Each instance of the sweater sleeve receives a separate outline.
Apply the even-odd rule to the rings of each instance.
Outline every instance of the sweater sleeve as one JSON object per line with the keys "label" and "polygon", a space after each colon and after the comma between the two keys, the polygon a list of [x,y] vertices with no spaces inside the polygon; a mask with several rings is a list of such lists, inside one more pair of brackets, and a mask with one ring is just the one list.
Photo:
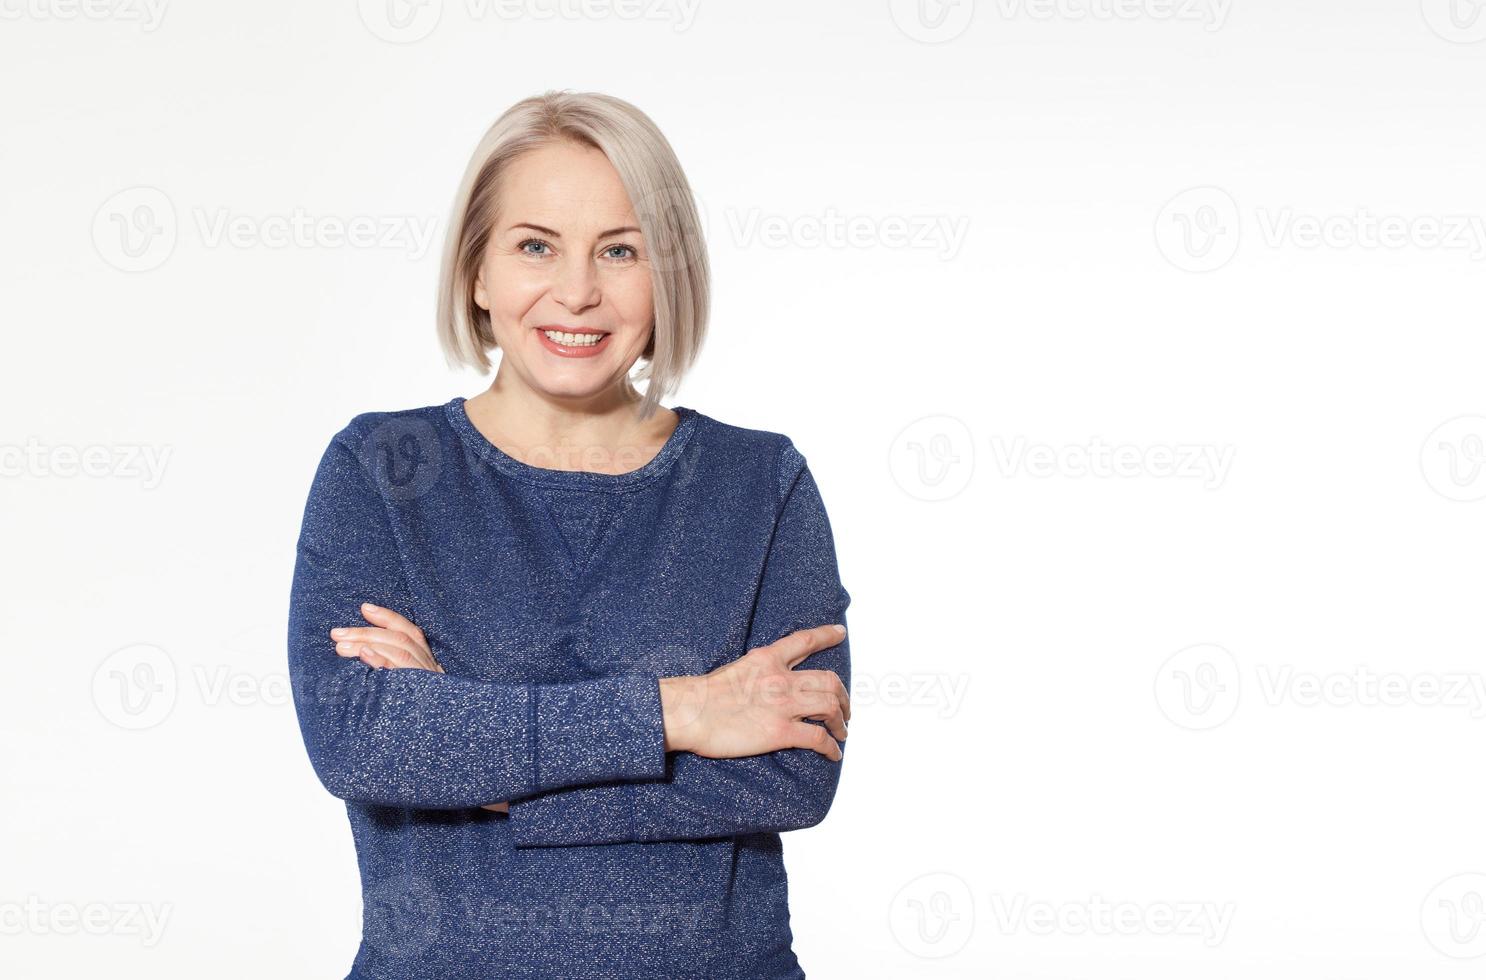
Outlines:
{"label": "sweater sleeve", "polygon": [[[510,801],[509,823],[515,847],[529,847],[685,840],[804,829],[822,822],[833,803],[843,764],[809,749],[792,748],[744,758],[712,759],[685,752],[669,753],[667,772],[661,778],[563,789]],[[768,553],[745,650],[772,643],[798,629],[845,621],[851,597],[841,584],[830,523],[817,485],[801,454],[787,440],[781,448],[779,477],[785,496]],[[796,668],[833,670],[850,690],[849,638],[808,656]]]}
{"label": "sweater sleeve", "polygon": [[333,437],[318,466],[304,514],[292,582],[288,636],[288,667],[297,719],[314,772],[330,793],[349,802],[411,808],[452,809],[471,807],[562,787],[603,781],[657,778],[665,773],[664,732],[657,675],[632,674],[572,684],[502,685],[425,670],[371,668],[358,659],[339,656],[329,635],[331,627],[364,625],[359,604],[369,601],[412,617],[413,603],[379,485],[352,449],[351,425]]}

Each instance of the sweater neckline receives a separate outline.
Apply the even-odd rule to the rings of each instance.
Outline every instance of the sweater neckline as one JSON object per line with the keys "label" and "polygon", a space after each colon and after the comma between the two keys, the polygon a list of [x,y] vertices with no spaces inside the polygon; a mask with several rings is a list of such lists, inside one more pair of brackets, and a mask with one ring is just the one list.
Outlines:
{"label": "sweater neckline", "polygon": [[483,460],[505,475],[531,483],[558,488],[601,491],[615,491],[632,488],[665,472],[682,452],[695,430],[699,416],[697,410],[684,406],[669,406],[680,417],[677,425],[657,454],[645,464],[637,469],[617,474],[567,470],[536,466],[515,458],[498,448],[476,428],[465,409],[465,396],[456,396],[445,404],[446,416],[465,444]]}

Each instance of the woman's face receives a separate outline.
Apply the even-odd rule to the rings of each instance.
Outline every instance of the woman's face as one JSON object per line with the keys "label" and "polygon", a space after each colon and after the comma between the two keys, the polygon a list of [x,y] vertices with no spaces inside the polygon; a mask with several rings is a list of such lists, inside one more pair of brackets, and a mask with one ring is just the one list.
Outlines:
{"label": "woman's face", "polygon": [[[616,171],[600,151],[565,141],[526,152],[508,166],[499,192],[500,214],[476,280],[473,298],[490,316],[494,335],[503,353],[501,370],[513,370],[531,389],[554,397],[587,398],[622,384],[648,343],[653,321],[651,271],[636,217]],[[591,329],[605,332],[593,347],[566,337],[546,335],[543,330]]]}

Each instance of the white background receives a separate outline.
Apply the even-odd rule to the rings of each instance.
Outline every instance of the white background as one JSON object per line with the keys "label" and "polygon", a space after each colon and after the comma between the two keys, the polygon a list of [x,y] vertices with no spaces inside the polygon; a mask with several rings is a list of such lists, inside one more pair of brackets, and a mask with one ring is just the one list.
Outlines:
{"label": "white background", "polygon": [[[288,698],[284,640],[294,543],[318,453],[353,414],[474,396],[488,379],[446,370],[433,335],[433,292],[448,203],[478,135],[513,101],[549,88],[607,91],[641,106],[671,139],[706,212],[717,303],[703,359],[673,403],[790,436],[809,459],[830,510],[851,607],[854,731],[835,809],[820,827],[785,835],[797,953],[814,978],[1477,978],[1486,948],[1482,781],[1486,412],[1481,286],[1486,260],[1486,12],[1431,0],[1102,0],[864,3],[426,4],[399,30],[382,4],[0,1],[0,321],[3,325],[3,638],[0,972],[7,977],[343,977],[359,940],[360,893],[345,810],[312,776]],[[363,218],[394,239],[351,245],[331,226]],[[310,234],[275,237],[297,212]]]}

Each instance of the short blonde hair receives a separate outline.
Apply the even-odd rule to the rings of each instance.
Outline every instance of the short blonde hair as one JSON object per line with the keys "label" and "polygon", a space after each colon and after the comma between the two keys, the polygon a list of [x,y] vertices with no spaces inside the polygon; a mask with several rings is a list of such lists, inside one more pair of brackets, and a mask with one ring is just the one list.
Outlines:
{"label": "short blonde hair", "polygon": [[635,377],[649,382],[640,414],[647,419],[695,361],[705,334],[710,300],[710,272],[698,211],[686,177],[669,143],[650,118],[632,104],[605,94],[550,91],[518,101],[500,116],[480,139],[458,188],[445,241],[438,290],[437,330],[448,364],[487,371],[492,367],[487,351],[497,346],[488,312],[474,303],[474,284],[499,215],[499,185],[505,169],[523,152],[566,140],[599,149],[615,168],[637,217],[651,265],[655,321]]}

